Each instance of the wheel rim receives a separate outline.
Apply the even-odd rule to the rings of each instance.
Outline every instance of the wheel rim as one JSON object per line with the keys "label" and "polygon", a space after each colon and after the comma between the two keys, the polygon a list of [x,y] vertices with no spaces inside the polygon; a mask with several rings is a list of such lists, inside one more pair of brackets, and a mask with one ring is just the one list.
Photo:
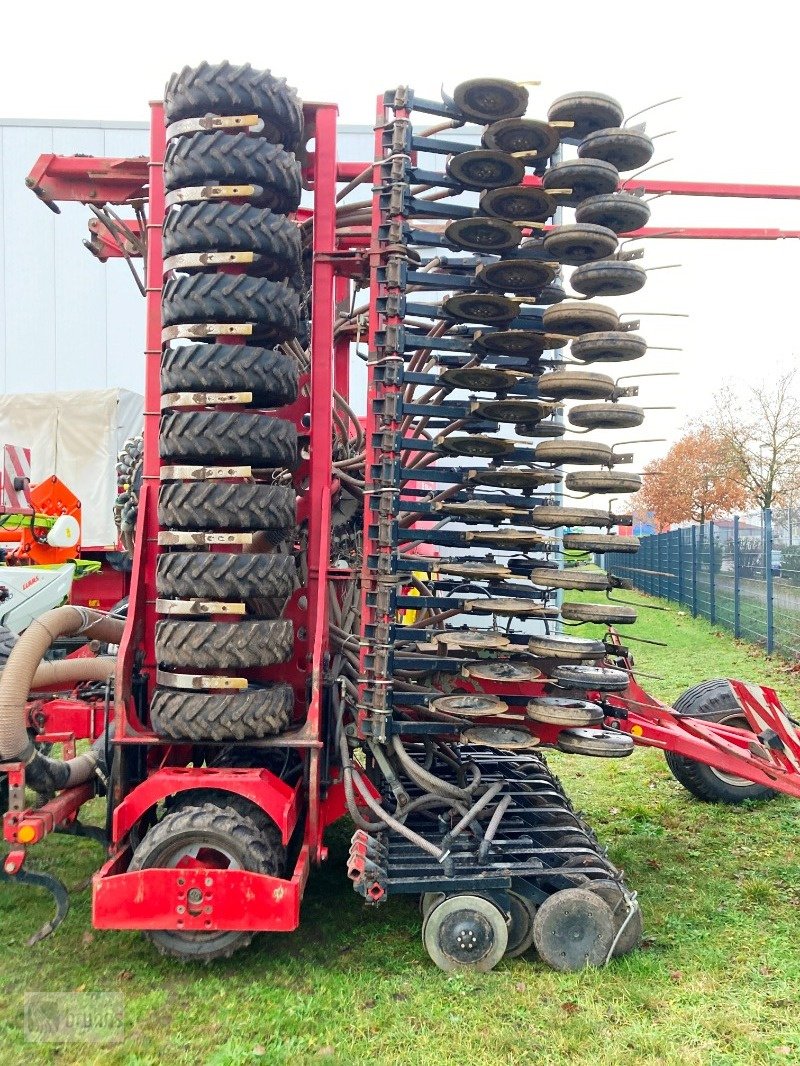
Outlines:
{"label": "wheel rim", "polygon": [[[715,777],[722,782],[732,787],[743,788],[748,788],[752,787],[753,782],[740,776],[709,766],[708,768]],[[722,724],[747,730],[753,732],[749,722],[745,716],[739,713],[734,713],[717,720],[718,724]]]}

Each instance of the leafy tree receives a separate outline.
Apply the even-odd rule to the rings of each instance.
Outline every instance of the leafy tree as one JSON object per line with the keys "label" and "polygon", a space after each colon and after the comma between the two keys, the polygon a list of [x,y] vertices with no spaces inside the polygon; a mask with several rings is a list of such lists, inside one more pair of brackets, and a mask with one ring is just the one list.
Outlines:
{"label": "leafy tree", "polygon": [[702,426],[687,433],[672,446],[663,458],[647,465],[642,489],[632,498],[635,511],[653,512],[659,528],[686,521],[702,523],[735,512],[747,503],[747,493],[737,479],[736,460],[725,440],[709,426]]}
{"label": "leafy tree", "polygon": [[800,378],[796,369],[788,369],[772,382],[737,391],[732,385],[726,385],[717,393],[714,429],[724,441],[735,462],[734,477],[747,493],[750,500],[761,508],[768,508],[781,503],[792,507],[800,489]]}

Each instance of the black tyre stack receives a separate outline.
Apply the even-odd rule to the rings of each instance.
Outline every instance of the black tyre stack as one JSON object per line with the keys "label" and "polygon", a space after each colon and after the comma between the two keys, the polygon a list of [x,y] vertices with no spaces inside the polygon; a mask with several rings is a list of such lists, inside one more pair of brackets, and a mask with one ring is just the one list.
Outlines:
{"label": "black tyre stack", "polygon": [[[162,471],[158,521],[162,531],[196,536],[163,548],[158,560],[156,650],[161,677],[151,704],[151,725],[160,736],[175,740],[250,740],[281,733],[292,719],[294,693],[289,683],[249,683],[246,689],[225,688],[222,679],[287,662],[293,655],[294,625],[280,613],[299,580],[293,548],[296,496],[291,476],[299,461],[296,422],[280,417],[280,408],[298,399],[298,362],[276,347],[303,334],[306,293],[299,228],[287,214],[298,208],[301,186],[300,165],[295,156],[303,133],[302,104],[293,90],[270,72],[224,63],[185,68],[168,81],[164,100],[168,142],[164,166],[167,213],[163,229],[164,283],[161,315],[166,337],[162,361],[162,416],[159,441]],[[255,534],[243,547],[215,546],[208,533]],[[230,123],[231,117],[256,115],[258,123]],[[217,339],[236,332],[236,343]],[[242,323],[251,327],[239,344]]]}

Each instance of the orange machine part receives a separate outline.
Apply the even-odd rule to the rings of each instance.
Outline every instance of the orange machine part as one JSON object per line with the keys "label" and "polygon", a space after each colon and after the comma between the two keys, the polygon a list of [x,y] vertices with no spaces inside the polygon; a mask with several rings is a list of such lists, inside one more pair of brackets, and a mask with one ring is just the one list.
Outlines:
{"label": "orange machine part", "polygon": [[[47,528],[37,525],[34,516],[33,525],[26,523],[22,528],[10,530],[0,529],[0,542],[11,542],[19,545],[7,553],[6,562],[11,565],[40,564],[59,564],[75,558],[80,554],[79,545],[66,548],[55,548],[46,543]],[[52,475],[32,488],[30,495],[35,514],[56,517],[65,514],[75,517],[80,526],[81,520],[81,502],[56,476]]]}

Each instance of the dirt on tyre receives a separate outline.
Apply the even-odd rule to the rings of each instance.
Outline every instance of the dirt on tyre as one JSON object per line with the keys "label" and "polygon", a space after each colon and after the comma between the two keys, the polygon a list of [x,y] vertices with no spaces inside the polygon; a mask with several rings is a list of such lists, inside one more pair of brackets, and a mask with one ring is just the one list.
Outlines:
{"label": "dirt on tyre", "polygon": [[158,509],[159,524],[162,528],[193,531],[216,530],[263,531],[287,535],[294,529],[296,518],[296,496],[294,488],[269,484],[196,482],[175,482],[163,485],[160,490]]}
{"label": "dirt on tyre", "polygon": [[199,552],[191,551],[159,555],[157,563],[156,586],[159,597],[186,599],[197,598],[223,602],[247,602],[255,598],[285,599],[297,585],[297,568],[292,555],[259,553]]}
{"label": "dirt on tyre", "polygon": [[262,274],[276,280],[301,271],[301,244],[300,231],[296,223],[284,215],[244,203],[206,202],[186,205],[168,212],[163,226],[163,253],[165,258],[187,254],[200,254],[231,251],[244,251],[257,253],[263,259],[259,263],[246,265],[248,274]]}
{"label": "dirt on tyre", "polygon": [[299,204],[301,195],[301,166],[292,153],[261,138],[250,137],[245,133],[230,134],[223,131],[212,133],[203,132],[175,138],[168,143],[164,164],[164,182],[167,193],[186,188],[246,184],[255,186],[256,190],[247,199],[278,213],[293,212]]}
{"label": "dirt on tyre", "polygon": [[[736,775],[709,766],[673,752],[664,752],[667,764],[674,777],[692,794],[703,801],[715,803],[737,804],[749,800],[766,800],[775,798],[776,792],[766,786],[754,783]],[[751,730],[751,726],[736,698],[729,682],[725,679],[713,679],[689,688],[672,704],[675,711],[686,716]]]}
{"label": "dirt on tyre", "polygon": [[285,341],[295,336],[300,326],[300,297],[296,290],[283,281],[274,281],[246,275],[216,274],[171,277],[165,283],[162,295],[162,321],[165,326],[216,323],[243,323],[252,325],[252,335],[272,342]]}
{"label": "dirt on tyre", "polygon": [[298,456],[297,430],[294,423],[268,415],[245,412],[203,411],[179,411],[166,412],[161,419],[159,438],[160,457],[166,461],[230,464],[246,463],[258,468],[295,468]]}
{"label": "dirt on tyre", "polygon": [[[185,807],[167,815],[146,833],[134,852],[128,870],[132,872],[154,868],[174,868],[189,860],[192,865],[208,864],[209,870],[242,869],[255,873],[280,876],[283,865],[282,852],[274,847],[253,822],[229,808],[204,803],[195,807]],[[161,953],[184,961],[209,962],[215,959],[228,957],[249,943],[254,933],[245,930],[185,931],[175,929],[146,931],[145,935]]]}
{"label": "dirt on tyre", "polygon": [[163,620],[156,623],[155,648],[157,660],[165,666],[201,670],[207,669],[246,668],[268,666],[287,661],[291,656],[294,644],[294,627],[289,619],[251,621],[247,620],[222,623],[202,621]]}
{"label": "dirt on tyre", "polygon": [[298,365],[295,360],[279,351],[258,346],[196,343],[168,349],[163,355],[161,369],[161,393],[188,391],[248,391],[252,393],[254,403],[262,407],[279,407],[294,402],[298,394]]}
{"label": "dirt on tyre", "polygon": [[151,726],[157,735],[166,739],[182,741],[240,741],[263,739],[283,733],[291,723],[294,703],[293,691],[290,685],[277,684],[272,686],[229,693],[188,692],[159,687],[155,690],[150,708]]}

